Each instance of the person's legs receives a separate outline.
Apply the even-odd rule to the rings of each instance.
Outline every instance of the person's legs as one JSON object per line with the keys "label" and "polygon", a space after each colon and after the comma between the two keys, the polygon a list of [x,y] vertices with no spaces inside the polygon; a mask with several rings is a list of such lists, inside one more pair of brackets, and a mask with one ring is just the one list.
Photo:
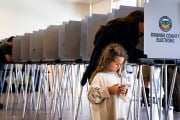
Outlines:
{"label": "person's legs", "polygon": [[[149,97],[149,88],[145,88],[145,92],[147,101],[148,106],[150,106]],[[144,105],[145,103],[143,92],[142,91],[142,96],[141,107],[143,103]]]}
{"label": "person's legs", "polygon": [[175,90],[174,89],[173,100],[173,107],[174,107],[173,111],[178,112],[180,112],[180,92]]}
{"label": "person's legs", "polygon": [[[5,66],[1,64],[0,67],[0,98],[2,96],[3,86],[3,66]],[[4,108],[4,106],[1,102],[0,105],[0,110]]]}
{"label": "person's legs", "polygon": [[144,98],[143,92],[142,90],[142,95],[141,106],[145,103]]}
{"label": "person's legs", "polygon": [[180,112],[180,70],[178,70],[177,73],[176,77],[175,84],[173,92],[173,96],[172,101],[173,99],[173,105],[174,109],[172,109],[176,112]]}
{"label": "person's legs", "polygon": [[145,88],[146,97],[148,106],[150,106],[149,97],[149,88]]}

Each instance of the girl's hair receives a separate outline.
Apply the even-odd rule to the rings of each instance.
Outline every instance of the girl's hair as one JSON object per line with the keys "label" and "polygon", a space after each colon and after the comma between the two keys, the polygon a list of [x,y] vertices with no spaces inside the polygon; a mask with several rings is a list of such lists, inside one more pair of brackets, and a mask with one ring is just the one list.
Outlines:
{"label": "girl's hair", "polygon": [[[89,80],[89,84],[91,83],[94,77],[98,72],[102,72],[110,62],[114,61],[114,58],[118,56],[120,57],[124,57],[124,60],[123,65],[121,69],[122,71],[124,68],[124,66],[127,61],[128,57],[126,52],[124,48],[119,44],[115,44],[113,43],[111,44],[110,44],[104,48],[102,53],[98,61],[98,64],[90,79]],[[116,71],[119,72],[119,71],[120,70]]]}

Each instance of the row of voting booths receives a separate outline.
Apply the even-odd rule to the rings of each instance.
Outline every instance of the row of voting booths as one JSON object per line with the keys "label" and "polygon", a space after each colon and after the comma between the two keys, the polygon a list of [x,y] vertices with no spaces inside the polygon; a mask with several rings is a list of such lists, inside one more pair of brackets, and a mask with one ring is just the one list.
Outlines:
{"label": "row of voting booths", "polygon": [[[16,36],[13,42],[13,56],[14,64],[8,64],[10,69],[9,85],[6,96],[4,100],[7,110],[9,102],[9,94],[11,94],[11,84],[13,83],[18,86],[22,81],[26,81],[24,86],[21,86],[23,91],[16,90],[16,95],[12,102],[18,104],[19,95],[23,94],[24,103],[22,115],[24,119],[28,103],[29,101],[35,110],[34,117],[36,120],[43,103],[51,109],[49,110],[54,116],[58,116],[59,119],[63,119],[64,115],[63,114],[66,107],[72,109],[70,113],[74,117],[68,119],[78,119],[79,111],[83,111],[84,107],[81,94],[82,94],[82,86],[80,86],[80,82],[83,72],[85,69],[91,56],[94,45],[93,46],[94,37],[100,26],[105,24],[109,21],[116,18],[125,16],[135,10],[143,10],[145,14],[144,50],[144,53],[148,55],[148,58],[144,59],[140,59],[140,63],[129,64],[133,71],[132,76],[136,79],[139,73],[137,84],[138,84],[137,90],[134,89],[132,98],[127,116],[128,120],[140,119],[140,109],[141,91],[144,91],[144,87],[142,71],[142,65],[145,64],[149,65],[151,69],[151,89],[150,98],[152,99],[153,96],[152,89],[156,85],[153,81],[154,70],[156,66],[160,66],[161,70],[160,81],[160,87],[165,84],[164,90],[165,96],[165,115],[164,117],[160,111],[162,107],[162,103],[158,101],[159,98],[155,95],[158,103],[156,108],[151,105],[150,110],[149,109],[146,101],[147,118],[153,120],[153,109],[157,109],[159,120],[163,117],[166,119],[168,118],[170,102],[172,98],[172,94],[176,79],[176,75],[179,70],[179,62],[180,54],[178,45],[180,44],[180,26],[179,1],[177,0],[170,1],[166,0],[163,2],[160,0],[153,0],[150,2],[145,4],[145,8],[138,7],[120,6],[120,9],[113,9],[111,13],[105,14],[94,14],[85,17],[80,21],[74,21],[72,20],[64,22],[60,25],[51,25],[43,30],[34,31],[31,33],[26,33],[20,36]],[[167,68],[170,64],[174,66],[174,76],[169,96],[167,92]],[[171,6],[174,9],[168,10],[167,7]],[[38,86],[38,90],[36,93],[35,86]],[[47,104],[46,100],[50,100],[50,104]],[[13,110],[17,108],[17,106],[13,106]],[[132,82],[134,87],[135,82]],[[160,4],[161,9],[158,8]],[[28,80],[28,84],[25,84]],[[30,98],[26,97],[30,95]]]}
{"label": "row of voting booths", "polygon": [[[179,81],[180,69],[179,65],[180,65],[179,61],[180,57],[179,47],[180,41],[180,2],[179,0],[167,1],[169,0],[151,0],[150,2],[145,4],[144,9],[145,15],[145,19],[144,42],[144,53],[148,55],[148,59],[141,60],[142,64],[149,64],[151,68],[151,87],[150,96],[152,96],[152,87],[156,88],[153,77],[154,71],[155,66],[160,66],[161,68],[161,74],[160,85],[163,86],[164,94],[164,98],[162,102],[161,99],[161,95],[159,101],[157,99],[158,120],[165,119],[165,120],[169,119],[170,110],[170,106],[171,106],[173,101],[173,107],[174,111],[179,112],[180,112],[180,104],[179,99],[180,101],[179,85],[180,87]],[[153,109],[157,109],[156,108],[151,106],[150,109],[149,115],[149,119],[153,119]],[[161,111],[162,109],[162,105],[164,109],[164,116],[163,116]],[[170,72],[170,69],[173,69],[173,72]],[[160,94],[162,94],[162,90],[160,90]]]}
{"label": "row of voting booths", "polygon": [[[6,104],[5,110],[9,109],[11,102],[13,105],[13,115],[15,115],[15,110],[18,109],[19,99],[23,98],[22,118],[25,119],[26,115],[26,110],[29,104],[33,107],[34,111],[34,118],[38,120],[38,115],[41,110],[41,106],[45,105],[45,108],[51,108],[49,109],[45,109],[44,112],[50,112],[54,118],[65,119],[63,114],[66,109],[73,109],[67,114],[71,114],[71,118],[65,118],[68,119],[78,119],[79,111],[83,111],[84,107],[83,106],[84,103],[80,100],[79,95],[81,91],[80,81],[83,73],[86,67],[91,56],[92,51],[94,46],[93,43],[96,32],[98,31],[101,25],[105,25],[110,20],[120,17],[124,17],[134,10],[145,10],[141,7],[121,6],[120,5],[120,9],[113,9],[111,13],[106,14],[93,14],[89,16],[84,17],[81,21],[77,21],[71,20],[64,22],[60,25],[50,25],[45,30],[41,29],[37,31],[33,31],[32,33],[26,33],[23,35],[15,36],[13,43],[13,63],[5,65],[5,69],[9,68],[9,77],[3,79],[9,79],[8,86],[6,91],[6,95],[4,99],[4,103]],[[16,86],[15,91],[16,94],[12,101],[10,101],[10,94],[12,94],[12,90],[11,86],[13,83]],[[49,100],[51,104],[47,104],[47,100]]]}
{"label": "row of voting booths", "polygon": [[83,61],[89,61],[94,45],[93,44],[94,38],[96,33],[100,27],[102,25],[106,24],[108,21],[118,17],[123,17],[127,15],[129,13],[135,10],[143,10],[143,8],[137,7],[135,7],[121,6],[121,9],[114,9],[111,11],[113,12],[106,15],[100,14],[92,14],[92,16],[88,16],[84,18],[80,21],[75,21],[71,20],[67,22],[65,22],[61,25],[50,25],[47,29],[43,30],[33,31],[33,33],[25,33],[24,35],[20,36],[16,36],[13,42],[13,58],[14,62],[25,62],[30,61],[34,62],[43,61],[53,61],[57,60],[64,61],[75,61],[80,59]]}

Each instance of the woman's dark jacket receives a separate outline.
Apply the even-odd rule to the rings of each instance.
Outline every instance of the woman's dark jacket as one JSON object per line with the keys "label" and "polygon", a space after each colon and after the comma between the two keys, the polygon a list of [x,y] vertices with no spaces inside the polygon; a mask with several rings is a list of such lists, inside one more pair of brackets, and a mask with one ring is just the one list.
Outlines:
{"label": "woman's dark jacket", "polygon": [[137,44],[139,39],[138,30],[138,26],[137,26],[134,24],[123,21],[117,22],[119,21],[115,21],[110,24],[105,25],[107,26],[102,26],[95,36],[94,44],[94,48],[90,59],[88,67],[86,69],[85,73],[84,73],[82,78],[81,83],[82,86],[86,84],[87,80],[88,79],[90,78],[93,72],[96,68],[98,61],[102,52],[103,48],[109,44],[113,43],[117,43],[122,45],[126,50],[128,55],[128,62],[132,63],[136,63],[138,59],[138,58],[142,58],[146,56],[143,53],[143,51],[141,51],[135,48],[135,47]]}

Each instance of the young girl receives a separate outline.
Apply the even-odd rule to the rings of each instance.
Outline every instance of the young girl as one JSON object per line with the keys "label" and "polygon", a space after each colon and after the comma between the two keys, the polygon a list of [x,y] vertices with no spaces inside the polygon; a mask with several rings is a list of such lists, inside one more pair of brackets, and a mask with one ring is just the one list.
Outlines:
{"label": "young girl", "polygon": [[127,62],[127,56],[126,52],[123,48],[123,47],[118,44],[109,44],[103,51],[98,62],[98,66],[97,67],[93,73],[91,78],[89,81],[90,85],[90,89],[88,93],[88,98],[91,104],[92,118],[92,120],[125,120],[127,115],[126,111],[128,100],[127,94],[129,93],[128,86],[127,87],[126,82],[123,78],[121,74],[122,71],[126,62]]}

